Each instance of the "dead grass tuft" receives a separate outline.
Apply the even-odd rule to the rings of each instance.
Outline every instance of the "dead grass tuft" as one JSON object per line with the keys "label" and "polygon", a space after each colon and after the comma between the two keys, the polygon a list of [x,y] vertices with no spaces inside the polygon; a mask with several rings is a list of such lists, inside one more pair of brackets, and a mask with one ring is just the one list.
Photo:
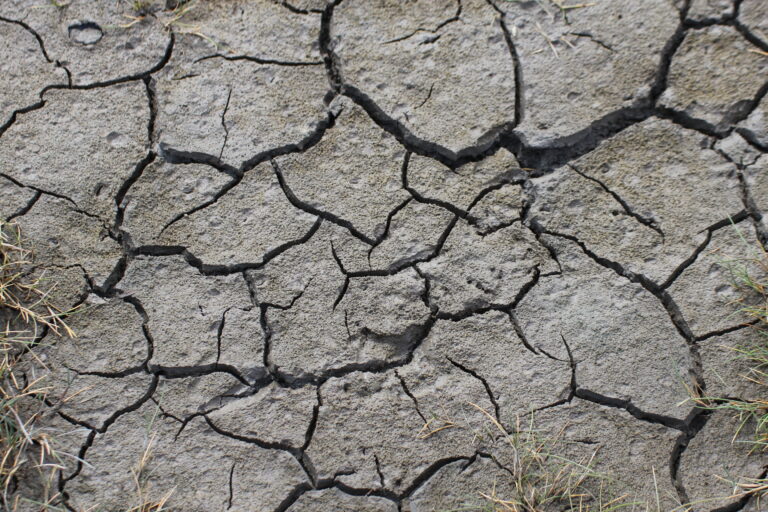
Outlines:
{"label": "dead grass tuft", "polygon": [[[34,273],[30,251],[24,248],[19,227],[12,223],[0,221],[0,317],[5,325],[0,335],[0,510],[14,512],[32,505],[42,511],[66,510],[59,505],[60,494],[53,488],[58,472],[64,469],[64,458],[79,460],[76,456],[57,449],[57,442],[45,425],[46,416],[57,412],[46,404],[46,397],[55,391],[44,383],[44,377],[36,377],[32,366],[46,370],[44,362],[37,358],[33,350],[46,330],[54,336],[75,337],[65,318],[79,308],[66,311],[60,309],[52,302],[51,295],[56,283],[49,283],[43,274]],[[152,456],[153,436],[148,436],[148,442],[140,459],[132,470],[137,491],[137,505],[125,509],[125,512],[162,512],[172,492],[158,499],[150,499],[148,491],[148,466]],[[34,489],[35,498],[26,495],[22,486],[32,483],[40,488]],[[59,399],[60,403],[74,398],[78,392]],[[95,507],[82,512],[94,512]]]}
{"label": "dead grass tuft", "polygon": [[[57,497],[51,486],[56,471],[61,468],[61,455],[55,448],[55,444],[45,428],[40,427],[39,419],[48,412],[43,400],[51,390],[44,383],[42,377],[36,377],[25,372],[25,359],[35,358],[32,348],[46,329],[56,335],[75,336],[64,318],[73,311],[61,311],[52,302],[49,296],[54,286],[46,287],[45,274],[32,275],[31,270],[30,252],[22,247],[20,229],[14,223],[0,222],[0,316],[5,324],[0,334],[0,482],[2,493],[0,501],[7,511],[19,509],[21,497],[16,492],[21,474],[36,473],[43,485],[42,496],[43,503],[49,503]],[[37,359],[39,366],[45,366]]]}
{"label": "dead grass tuft", "polygon": [[[750,345],[733,348],[737,359],[746,360],[749,365],[749,371],[741,377],[753,384],[760,390],[760,398],[752,399],[729,398],[692,395],[692,400],[698,407],[710,410],[721,410],[728,411],[738,416],[740,425],[734,435],[734,439],[747,428],[753,429],[753,452],[768,452],[768,251],[759,243],[752,245],[739,233],[740,237],[749,256],[738,260],[728,260],[720,263],[729,271],[732,285],[739,293],[739,298],[735,300],[738,310],[755,334],[757,342]],[[733,489],[733,498],[754,496],[759,499],[768,497],[768,478],[742,478],[737,481],[729,481]]]}
{"label": "dead grass tuft", "polygon": [[609,497],[607,489],[607,477],[597,472],[594,467],[597,450],[580,460],[571,460],[558,454],[558,449],[563,442],[562,430],[553,438],[542,437],[534,428],[532,414],[527,425],[522,425],[519,418],[511,432],[498,422],[494,416],[476,404],[470,404],[482,413],[498,431],[505,443],[512,453],[511,463],[507,465],[513,490],[512,496],[498,496],[495,491],[479,494],[490,504],[492,512],[548,512],[554,510],[569,512],[609,512],[638,505],[629,501],[628,496]]}
{"label": "dead grass tuft", "polygon": [[[554,437],[546,437],[534,428],[534,414],[529,414],[524,425],[519,417],[514,426],[504,426],[494,415],[475,403],[467,403],[485,417],[485,423],[479,427],[443,418],[426,421],[417,438],[426,439],[448,428],[470,429],[476,439],[482,439],[493,444],[492,454],[486,453],[504,473],[503,481],[494,481],[490,489],[476,491],[477,495],[484,501],[484,505],[464,505],[449,512],[501,512],[612,512],[621,510],[662,512],[659,504],[655,507],[644,502],[632,501],[629,495],[619,495],[612,491],[613,483],[609,476],[598,472],[595,468],[597,449],[578,459],[570,459],[563,455],[565,451],[564,426]],[[674,512],[688,512],[688,509],[679,508]]]}

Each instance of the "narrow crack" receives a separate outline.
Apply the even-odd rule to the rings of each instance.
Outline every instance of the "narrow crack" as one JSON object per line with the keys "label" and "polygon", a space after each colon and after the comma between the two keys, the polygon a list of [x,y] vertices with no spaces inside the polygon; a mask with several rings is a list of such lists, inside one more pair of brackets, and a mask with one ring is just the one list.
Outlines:
{"label": "narrow crack", "polygon": [[330,478],[319,478],[314,484],[306,483],[299,484],[292,489],[288,495],[275,510],[275,512],[284,512],[292,505],[305,493],[312,490],[323,490],[333,488],[351,496],[364,497],[372,496],[386,499],[393,502],[398,506],[398,510],[402,510],[402,501],[411,496],[442,469],[450,464],[463,461],[470,465],[477,458],[480,451],[470,456],[449,456],[434,461],[415,477],[408,486],[400,493],[395,493],[385,488],[359,488],[350,486],[339,481],[339,477],[354,474],[354,472],[337,472]]}
{"label": "narrow crack", "polygon": [[362,271],[344,271],[346,275],[352,278],[359,277],[381,277],[394,275],[411,268],[415,268],[416,264],[429,262],[440,254],[445,243],[459,220],[459,216],[453,216],[441,234],[434,248],[427,254],[421,256],[417,255],[412,258],[403,259],[391,265],[385,269],[374,269]]}
{"label": "narrow crack", "polygon": [[147,167],[155,161],[156,155],[151,149],[144,158],[136,164],[132,173],[122,184],[116,193],[114,201],[116,208],[115,221],[112,229],[113,233],[120,233],[124,219],[126,206],[124,202],[126,196],[134,184],[140,179]]}
{"label": "narrow crack", "polygon": [[[106,433],[110,426],[116,422],[122,416],[137,410],[150,400],[157,388],[159,381],[159,376],[152,376],[152,379],[145,394],[131,404],[114,412],[107,418],[103,421],[99,427],[94,427],[71,416],[57,409],[57,414],[63,419],[69,423],[86,428],[90,431],[89,435],[78,454],[78,462],[76,467],[72,474],[62,478],[59,483],[59,488],[62,493],[66,484],[79,475],[83,468],[87,450],[91,447],[97,434],[102,434]],[[51,407],[56,407],[52,404],[47,404]],[[65,501],[65,506],[68,506],[67,501]]]}
{"label": "narrow crack", "polygon": [[312,416],[306,430],[304,442],[300,449],[303,457],[309,447],[315,434],[319,418],[319,413],[323,403],[320,389],[320,385],[316,389],[316,403],[313,407]]}
{"label": "narrow crack", "polygon": [[512,35],[506,23],[506,12],[494,4],[492,0],[487,0],[488,3],[499,15],[498,21],[513,64],[515,89],[514,98],[514,116],[511,128],[518,127],[524,118],[524,85],[522,64],[518,53],[513,41]]}
{"label": "narrow crack", "polygon": [[446,355],[446,358],[450,363],[461,371],[480,381],[484,388],[488,397],[494,408],[495,417],[498,423],[502,424],[499,405],[496,397],[490,387],[488,381],[484,378],[475,370],[473,370],[455,361]]}
{"label": "narrow crack", "polygon": [[[471,317],[484,314],[491,311],[497,311],[506,313],[510,315],[525,297],[538,283],[541,276],[538,263],[531,268],[531,279],[524,283],[520,288],[511,302],[504,304],[490,304],[482,306],[471,306],[455,313],[451,313],[435,311],[434,315],[441,320],[448,320],[456,322],[464,320]],[[535,354],[537,352],[523,339],[524,345]],[[517,324],[515,319],[512,324]]]}
{"label": "narrow crack", "polygon": [[[758,240],[763,247],[768,247],[768,230],[763,221],[763,213],[756,203],[748,182],[745,172],[751,166],[757,162],[758,158],[748,164],[741,161],[736,161],[730,157],[727,153],[721,150],[717,150],[718,154],[737,168],[737,177],[741,191],[741,199],[745,209],[739,215],[738,219],[731,217],[719,222],[719,227],[724,227],[730,224],[734,224],[741,221],[741,216],[747,217],[751,217]],[[713,229],[718,225],[710,227]]]}
{"label": "narrow crack", "polygon": [[416,190],[409,185],[408,174],[408,169],[412,151],[406,151],[401,168],[401,178],[402,188],[406,190],[417,202],[438,206],[448,211],[461,218],[465,219],[470,215],[467,211],[455,206],[450,202],[429,198],[422,195]]}
{"label": "narrow crack", "polygon": [[665,44],[662,50],[659,65],[653,82],[650,89],[650,100],[651,104],[655,105],[662,94],[666,90],[668,79],[673,57],[684,41],[686,34],[684,20],[686,19],[689,6],[687,1],[686,4],[681,11],[680,16],[680,23],[671,37]]}
{"label": "narrow crack", "polygon": [[374,460],[376,468],[377,475],[378,475],[380,486],[382,489],[386,488],[385,479],[384,475],[381,469],[381,465],[378,457],[374,452]]}
{"label": "narrow crack", "polygon": [[349,276],[345,276],[344,281],[335,300],[334,301],[332,306],[332,310],[335,310],[338,305],[344,298],[350,284],[350,280]]}
{"label": "narrow crack", "polygon": [[355,473],[348,471],[342,471],[336,473],[330,478],[317,479],[316,481],[303,482],[295,486],[274,510],[274,512],[285,512],[307,492],[315,490],[324,490],[334,488],[337,484],[337,479],[342,476],[347,476]]}
{"label": "narrow crack", "polygon": [[236,168],[223,162],[216,156],[200,152],[182,151],[160,144],[160,154],[168,163],[179,164],[201,164],[210,166],[225,174],[229,175],[233,178],[216,192],[212,198],[188,210],[177,215],[172,219],[161,229],[161,233],[177,222],[186,217],[215,204],[230,191],[240,184],[246,174],[260,164],[269,161],[276,165],[273,160],[275,157],[307,151],[319,142],[326,131],[334,126],[336,117],[342,112],[336,113],[329,111],[326,118],[317,123],[312,131],[297,143],[291,143],[260,152],[242,163],[240,167]]}
{"label": "narrow crack", "polygon": [[330,378],[340,378],[355,372],[376,373],[384,373],[410,364],[417,349],[429,334],[436,321],[435,317],[431,315],[423,323],[410,326],[403,335],[397,337],[397,343],[403,347],[404,355],[393,359],[372,359],[362,362],[350,362],[337,367],[327,369],[319,373],[302,372],[296,375],[282,371],[278,366],[271,362],[272,332],[267,316],[269,306],[262,303],[260,307],[261,313],[260,320],[264,335],[263,340],[264,344],[263,361],[264,366],[278,385],[289,388],[299,388],[309,385],[320,386]]}
{"label": "narrow crack", "polygon": [[402,388],[405,394],[410,398],[414,405],[416,411],[419,416],[422,420],[424,424],[428,423],[426,416],[421,412],[417,398],[413,394],[408,387],[404,379],[396,369],[394,373],[400,382]]}
{"label": "narrow crack", "polygon": [[350,222],[337,216],[334,214],[320,209],[308,203],[301,201],[293,192],[288,185],[284,176],[279,166],[273,158],[271,164],[280,186],[289,202],[295,207],[303,211],[322,218],[347,230],[351,235],[369,245],[375,245],[375,240],[369,237],[360,231]]}
{"label": "narrow crack", "polygon": [[748,41],[753,45],[765,52],[768,52],[768,41],[765,41],[751,32],[748,27],[743,24],[737,19],[733,24],[735,29]]}
{"label": "narrow crack", "polygon": [[215,364],[219,364],[221,359],[222,351],[222,338],[225,327],[226,321],[226,314],[230,311],[231,307],[227,307],[222,313],[221,318],[217,326],[217,344],[216,342],[217,349],[217,353],[216,357]]}
{"label": "narrow crack", "polygon": [[454,15],[442,21],[435,26],[435,28],[431,29],[420,27],[405,35],[382,42],[381,44],[390,44],[406,40],[414,36],[419,33],[427,33],[436,34],[444,27],[452,23],[460,21],[460,16],[462,12],[462,7],[461,0],[456,0],[457,6]]}
{"label": "narrow crack", "polygon": [[568,167],[582,177],[592,182],[597,184],[617,202],[620,204],[626,214],[636,220],[642,225],[647,227],[657,232],[661,237],[663,242],[665,236],[659,225],[654,219],[645,217],[634,211],[624,199],[619,194],[608,187],[605,183],[598,179],[588,175],[577,168],[575,165],[569,164]]}
{"label": "narrow crack", "polygon": [[688,28],[698,29],[716,25],[732,25],[738,17],[742,1],[743,0],[732,0],[732,8],[731,12],[725,14],[717,17],[709,17],[698,20],[687,18],[687,14],[690,8],[690,1],[686,1],[685,10],[686,13],[683,17],[684,24]]}
{"label": "narrow crack", "polygon": [[629,400],[613,398],[578,386],[574,392],[574,397],[608,407],[623,409],[637,419],[651,423],[659,424],[680,431],[687,431],[689,427],[686,421],[663,415],[644,411],[637,407]]}
{"label": "narrow crack", "polygon": [[[242,182],[242,177],[236,177],[229,181],[210,198],[202,203],[188,210],[182,212],[176,215],[165,224],[161,229],[157,235],[161,235],[168,229],[176,223],[186,218],[215,204],[230,191]],[[161,154],[167,163],[181,163],[174,158],[168,159],[169,154],[161,149]]]}
{"label": "narrow crack", "polygon": [[568,32],[568,34],[578,38],[585,38],[589,40],[610,52],[614,53],[615,52],[614,48],[610,45],[599,39],[589,32]]}
{"label": "narrow crack", "polygon": [[323,219],[318,217],[305,234],[298,238],[286,242],[267,251],[262,257],[260,261],[228,264],[206,264],[185,247],[181,246],[146,245],[135,248],[131,252],[131,256],[143,255],[155,257],[182,256],[187,263],[198,270],[201,275],[212,276],[234,274],[249,270],[256,270],[262,268],[271,261],[290,249],[308,242],[322,225]]}
{"label": "narrow crack", "polygon": [[416,110],[424,106],[431,97],[433,92],[434,87],[435,83],[431,83],[430,87],[426,96],[422,102],[412,110]]}
{"label": "narrow crack", "polygon": [[25,114],[42,108],[47,103],[42,98],[43,93],[44,89],[40,94],[41,99],[38,101],[30,105],[16,109],[12,112],[10,117],[8,119],[4,124],[0,125],[0,137],[2,137],[7,130],[15,123],[19,115]]}
{"label": "narrow crack", "polygon": [[150,69],[130,75],[115,78],[109,80],[79,85],[75,84],[69,85],[52,85],[45,88],[41,95],[49,90],[85,90],[108,87],[124,83],[142,80],[156,73],[165,67],[170,60],[173,52],[175,41],[175,35],[172,30],[169,34],[169,40],[164,53],[160,60],[153,66]]}
{"label": "narrow crack", "polygon": [[[280,441],[266,441],[256,437],[240,435],[226,430],[217,425],[209,416],[203,414],[203,417],[209,427],[217,434],[242,442],[254,445],[266,450],[272,450],[284,452],[292,456],[300,466],[309,480],[304,484],[300,484],[300,486],[308,485],[311,488],[317,488],[319,482],[314,474],[314,471],[306,459],[303,449],[295,447],[287,443]],[[277,510],[286,510],[279,508]]]}
{"label": "narrow crack", "polygon": [[77,213],[81,214],[90,218],[95,219],[102,223],[102,218],[81,208],[76,201],[65,195],[55,192],[47,190],[31,185],[25,184],[5,173],[0,172],[0,177],[4,178],[20,188],[24,188],[35,191],[35,192],[63,200],[70,204],[70,208]]}
{"label": "narrow crack", "polygon": [[232,508],[233,500],[233,480],[236,463],[234,461],[229,472],[228,485],[227,511]]}
{"label": "narrow crack", "polygon": [[564,398],[555,401],[549,404],[534,409],[522,416],[531,415],[541,411],[561,406],[572,402],[576,395],[576,391],[579,387],[577,383],[577,363],[575,359],[570,346],[563,335],[560,336],[567,354],[567,360],[559,358],[549,353],[539,346],[538,350],[548,358],[555,361],[568,363],[570,372],[570,378],[568,388],[568,395]]}
{"label": "narrow crack", "polygon": [[276,59],[265,58],[248,55],[230,55],[218,53],[206,56],[197,59],[194,63],[216,58],[220,58],[229,61],[247,61],[265,65],[275,65],[289,67],[322,66],[324,62],[320,61],[287,61]]}
{"label": "narrow crack", "polygon": [[232,94],[232,89],[230,86],[228,93],[226,101],[221,117],[221,125],[225,132],[224,140],[218,157],[219,161],[223,160],[222,159],[223,153],[227,145],[228,140],[229,136],[229,130],[227,126],[225,121],[227,112],[229,107]]}
{"label": "narrow crack", "polygon": [[[618,263],[599,256],[591,251],[586,245],[575,237],[545,230],[534,221],[530,221],[532,229],[538,230],[543,234],[567,239],[579,246],[583,253],[599,265],[610,270],[632,282],[638,284],[658,299],[670,318],[671,322],[681,336],[686,342],[691,362],[689,373],[692,381],[691,385],[696,392],[706,390],[706,385],[703,375],[703,367],[702,358],[697,345],[696,339],[682,313],[670,294],[653,281],[641,274],[631,272]],[[619,404],[609,399],[606,405]],[[596,399],[597,394],[590,392],[589,397]],[[630,404],[621,404],[612,406],[629,407]]]}
{"label": "narrow crack", "polygon": [[146,370],[148,370],[148,365],[154,354],[155,343],[149,327],[149,316],[139,299],[133,296],[127,296],[120,299],[124,302],[131,305],[142,320],[142,333],[145,339],[147,346],[147,354],[141,366]]}
{"label": "narrow crack", "polygon": [[706,231],[706,238],[694,250],[692,254],[677,266],[669,276],[659,287],[660,290],[666,290],[678,279],[683,272],[697,261],[699,257],[706,249],[710,243],[714,233],[718,230],[731,225],[735,225],[747,219],[749,216],[745,209],[739,212],[713,224],[701,231]]}
{"label": "narrow crack", "polygon": [[698,408],[694,408],[686,422],[686,429],[678,437],[673,448],[670,458],[670,474],[673,484],[681,503],[690,503],[690,499],[688,494],[682,481],[682,477],[679,473],[680,464],[682,457],[690,442],[704,427],[710,418],[712,411]]}
{"label": "narrow crack", "polygon": [[10,222],[16,218],[21,217],[27,214],[36,204],[43,194],[43,192],[39,190],[35,190],[34,194],[27,203],[18,209],[13,213],[6,217],[6,222]]}
{"label": "narrow crack", "polygon": [[768,145],[763,143],[759,140],[757,135],[752,131],[748,129],[742,127],[738,127],[733,131],[738,134],[751,146],[763,153],[768,153]]}
{"label": "narrow crack", "polygon": [[204,420],[213,431],[223,436],[239,441],[255,445],[266,450],[274,450],[286,452],[298,459],[300,458],[299,449],[287,443],[280,441],[267,441],[251,436],[246,436],[228,431],[219,426],[207,415],[203,415]]}
{"label": "narrow crack", "polygon": [[763,221],[764,216],[762,211],[757,205],[746,178],[744,174],[744,170],[742,167],[737,174],[741,188],[742,196],[742,201],[745,207],[746,211],[753,220],[754,225],[757,237],[763,247],[768,247],[768,229]]}
{"label": "narrow crack", "polygon": [[695,340],[697,343],[709,339],[713,337],[717,337],[725,335],[745,329],[754,327],[760,324],[761,319],[754,319],[752,321],[737,325],[717,330],[711,331],[702,335],[696,337]]}
{"label": "narrow crack", "polygon": [[620,264],[598,255],[593,252],[580,240],[574,236],[551,231],[544,228],[532,219],[531,228],[540,233],[568,240],[576,244],[584,254],[601,266],[610,270],[632,282],[638,284],[660,300],[665,309],[668,313],[673,324],[684,339],[690,343],[695,339],[681,313],[678,307],[669,294],[658,285],[644,275],[627,270]]}
{"label": "narrow crack", "polygon": [[309,15],[312,14],[320,14],[323,12],[322,9],[302,9],[295,6],[286,0],[282,0],[277,3],[286,8],[291,12],[295,14]]}
{"label": "narrow crack", "polygon": [[388,238],[393,218],[405,208],[413,199],[413,197],[409,197],[394,208],[389,212],[386,219],[384,228],[380,235],[374,240],[374,242],[368,250],[367,255],[368,262],[370,268],[370,263],[372,252],[383,242]]}
{"label": "narrow crack", "polygon": [[55,63],[50,57],[47,52],[42,38],[34,29],[22,20],[11,19],[0,15],[0,21],[16,25],[22,27],[26,31],[30,33],[36,40],[38,44],[40,50],[46,61],[50,63]]}

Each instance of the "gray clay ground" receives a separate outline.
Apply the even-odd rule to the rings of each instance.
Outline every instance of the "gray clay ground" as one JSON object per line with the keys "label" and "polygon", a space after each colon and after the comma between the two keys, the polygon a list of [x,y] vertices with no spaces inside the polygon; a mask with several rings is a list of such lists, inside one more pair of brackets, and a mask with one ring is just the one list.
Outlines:
{"label": "gray clay ground", "polygon": [[[182,511],[426,512],[483,506],[482,492],[508,493],[504,445],[489,435],[491,423],[471,402],[509,426],[534,411],[536,428],[548,435],[563,430],[564,455],[577,459],[598,449],[597,469],[613,477],[612,489],[671,510],[677,503],[704,500],[694,510],[758,510],[758,505],[722,498],[732,489],[721,477],[759,476],[765,462],[731,441],[735,420],[724,413],[705,414],[688,403],[686,387],[705,386],[709,395],[750,397],[729,348],[750,342],[754,336],[734,313],[723,260],[744,256],[755,240],[768,241],[768,99],[768,3],[764,0],[600,0],[564,13],[548,0],[346,0],[327,5],[322,1],[202,0],[176,21],[164,2],[151,3],[138,14],[127,0],[71,0],[58,7],[41,0],[2,0],[0,9],[0,213],[19,223],[62,307],[86,306],[71,322],[79,337],[73,340],[43,339],[41,352],[56,390],[51,419],[59,444],[85,461],[68,460],[57,484],[67,510],[119,510],[136,501],[131,469],[152,437],[151,493],[174,490],[169,506]],[[424,428],[450,427],[425,437]]]}

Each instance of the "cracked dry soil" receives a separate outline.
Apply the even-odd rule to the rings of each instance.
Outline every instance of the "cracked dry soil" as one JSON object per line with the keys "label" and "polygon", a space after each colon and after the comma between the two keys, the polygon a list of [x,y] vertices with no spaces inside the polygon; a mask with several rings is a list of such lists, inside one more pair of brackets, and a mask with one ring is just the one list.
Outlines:
{"label": "cracked dry soil", "polygon": [[[474,402],[507,426],[534,410],[537,429],[549,434],[563,430],[566,454],[575,458],[598,449],[597,470],[612,475],[616,493],[660,503],[659,511],[702,499],[695,511],[759,510],[757,503],[727,498],[731,487],[718,476],[760,476],[766,461],[731,442],[736,420],[722,411],[710,414],[687,403],[687,387],[700,386],[713,396],[751,396],[728,349],[755,336],[733,313],[727,275],[711,256],[739,258],[743,249],[731,220],[749,241],[768,242],[763,212],[768,206],[768,3],[764,0],[602,0],[562,12],[549,2],[490,0],[297,0],[291,4],[256,0],[202,0],[173,24],[163,2],[149,4],[138,21],[130,2],[72,0],[60,8],[38,0],[4,0],[0,5],[0,214],[19,223],[40,267],[47,268],[61,307],[86,306],[70,323],[79,336],[73,340],[42,339],[42,353],[60,399],[51,398],[59,440],[83,460],[67,459],[56,485],[68,510],[118,510],[136,493],[130,469],[153,433],[152,490],[176,489],[168,505],[183,511],[433,511],[483,504],[478,492],[504,493],[504,448],[476,434],[489,424]],[[457,424],[425,438],[418,432],[433,420]]]}

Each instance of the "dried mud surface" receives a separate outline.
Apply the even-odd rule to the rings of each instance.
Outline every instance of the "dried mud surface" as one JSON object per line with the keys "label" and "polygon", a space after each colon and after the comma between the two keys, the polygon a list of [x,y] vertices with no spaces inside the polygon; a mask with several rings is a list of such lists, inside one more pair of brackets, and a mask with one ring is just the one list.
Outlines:
{"label": "dried mud surface", "polygon": [[597,469],[612,475],[615,493],[659,503],[662,511],[693,500],[700,511],[759,510],[754,503],[727,498],[731,487],[718,476],[760,476],[766,462],[732,441],[733,417],[693,408],[686,389],[698,386],[717,396],[751,396],[728,349],[751,339],[735,312],[723,259],[740,257],[745,243],[768,242],[768,155],[768,4],[763,0],[598,0],[586,7],[562,11],[547,1],[461,0],[201,1],[178,20],[158,1],[135,13],[130,2],[71,0],[59,8],[37,0],[5,0],[0,6],[0,215],[19,224],[41,268],[47,268],[61,307],[84,306],[72,320],[76,340],[40,339],[46,368],[61,394],[51,397],[59,438],[79,459],[67,460],[56,484],[66,510],[117,510],[136,498],[131,468],[152,437],[151,493],[174,490],[169,507],[186,511],[434,511],[483,506],[480,492],[504,495],[507,453],[478,406],[506,427],[532,415],[543,433],[561,432],[574,459],[598,450]]}

